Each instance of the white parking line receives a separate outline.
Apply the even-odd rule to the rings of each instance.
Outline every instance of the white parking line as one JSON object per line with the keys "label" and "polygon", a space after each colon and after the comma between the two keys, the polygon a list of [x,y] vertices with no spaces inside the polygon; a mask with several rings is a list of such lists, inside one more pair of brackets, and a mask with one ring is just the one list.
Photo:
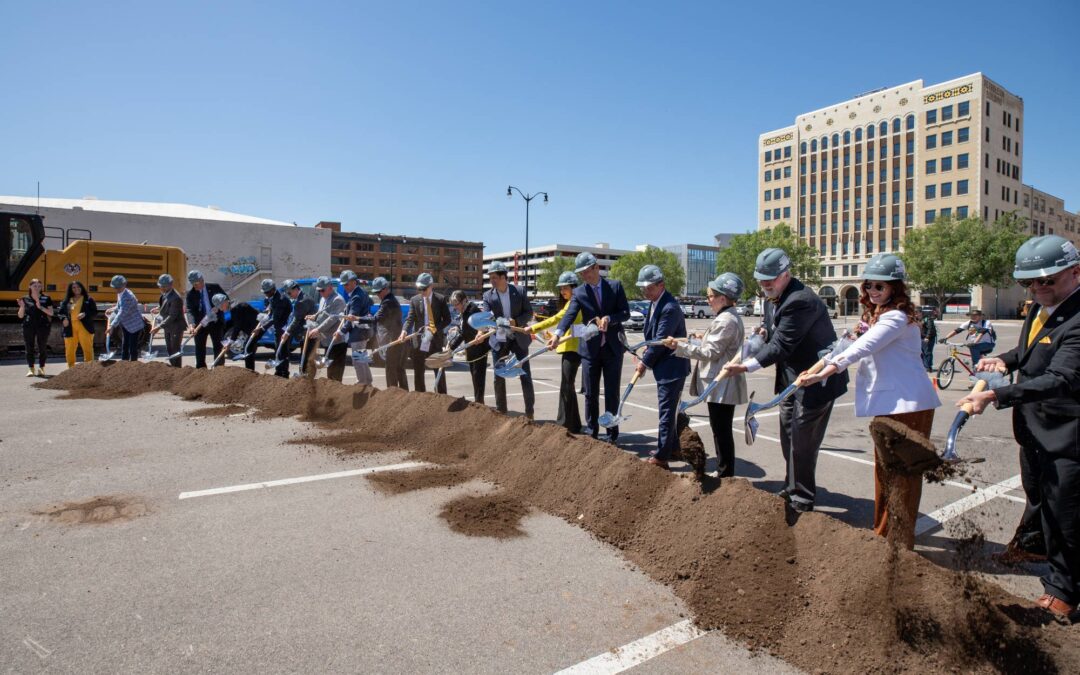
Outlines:
{"label": "white parking line", "polygon": [[409,469],[428,465],[424,462],[406,462],[398,464],[330,473],[245,484],[180,493],[178,500],[266,488],[317,481],[370,474],[380,472]]}
{"label": "white parking line", "polygon": [[684,620],[633,642],[596,656],[578,664],[557,672],[556,675],[611,675],[622,672],[702,636],[708,633],[693,625],[692,620]]}
{"label": "white parking line", "polygon": [[1020,476],[1016,475],[1004,481],[990,486],[928,514],[922,516],[917,520],[915,530],[916,537],[939,527],[949,520],[962,514],[1010,491],[1019,488],[1021,484]]}

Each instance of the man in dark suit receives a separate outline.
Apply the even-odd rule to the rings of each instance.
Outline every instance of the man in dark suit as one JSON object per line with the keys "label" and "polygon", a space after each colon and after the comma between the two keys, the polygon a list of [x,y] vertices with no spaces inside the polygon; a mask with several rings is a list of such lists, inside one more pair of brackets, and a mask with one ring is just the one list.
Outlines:
{"label": "man in dark suit", "polygon": [[[202,273],[196,269],[188,273],[188,280],[191,287],[186,296],[186,317],[189,331],[194,337],[196,368],[206,368],[206,346],[208,336],[211,340],[214,357],[220,353],[224,325],[219,314],[213,309],[212,298],[216,295],[225,293],[219,284],[207,284]],[[213,314],[210,321],[205,326],[198,328],[204,319]]]}
{"label": "man in dark suit", "polygon": [[[264,312],[269,312],[274,335],[274,347],[275,353],[280,343],[282,334],[289,322],[292,310],[292,303],[283,292],[278,290],[272,279],[263,279],[260,287],[264,297]],[[279,366],[279,371],[282,367],[286,376],[288,372],[287,362],[284,366]],[[253,353],[256,349],[254,343],[251,348]]]}
{"label": "man in dark suit", "polygon": [[[224,340],[234,341],[238,340],[246,344],[252,333],[256,331],[259,323],[258,317],[259,313],[257,309],[247,302],[234,303],[228,298],[219,306],[222,313],[228,312],[230,316],[225,323],[223,336]],[[255,356],[254,349],[249,349],[245,354],[245,368],[254,371]],[[215,366],[222,364],[230,358],[228,353],[210,365]],[[230,352],[237,347],[230,345]]]}
{"label": "man in dark suit", "polygon": [[[168,274],[161,274],[157,283],[161,293],[159,300],[159,307],[151,311],[159,316],[161,320],[151,331],[151,337],[159,331],[163,332],[168,355],[179,353],[186,324],[184,314],[184,301],[174,287],[174,278]],[[174,367],[182,367],[182,355],[170,359],[170,365]]]}
{"label": "man in dark suit", "polygon": [[[639,378],[647,369],[652,369],[656,381],[659,413],[659,425],[657,450],[647,461],[666,470],[669,469],[668,461],[672,453],[680,449],[677,427],[677,408],[685,381],[690,372],[690,363],[688,359],[677,357],[674,351],[662,345],[648,346],[636,368],[636,374]],[[685,318],[681,307],[666,289],[661,269],[654,265],[646,265],[639,271],[637,284],[646,300],[651,303],[645,322],[644,340],[657,340],[669,337],[675,338],[686,337]]]}
{"label": "man in dark suit", "polygon": [[[1074,616],[1080,599],[1080,415],[1080,292],[1080,256],[1072,243],[1057,235],[1030,238],[1016,252],[1014,276],[1021,285],[1031,288],[1034,301],[1015,348],[996,357],[982,359],[976,368],[981,371],[1018,372],[1017,383],[965,396],[956,406],[971,403],[975,414],[981,413],[991,402],[998,408],[1012,407],[1014,435],[1020,447],[1021,477],[1028,503],[1024,521],[1030,522],[1037,516],[1050,569],[1042,579],[1045,592],[1037,605],[1060,617]],[[1021,531],[1010,547],[1024,546]]]}
{"label": "man in dark suit", "polygon": [[[583,251],[575,260],[575,272],[581,276],[583,283],[574,289],[562,320],[554,330],[548,344],[553,350],[559,339],[570,327],[580,310],[584,324],[595,323],[600,330],[600,334],[586,341],[581,348],[585,386],[585,433],[597,438],[598,430],[600,381],[603,376],[606,411],[614,414],[619,406],[621,366],[625,350],[622,324],[629,319],[630,311],[624,290],[619,282],[601,277],[598,262],[593,254]],[[616,442],[619,431],[617,426],[609,429],[605,440]]]}
{"label": "man in dark suit", "polygon": [[[494,320],[505,319],[508,325],[498,329],[489,342],[492,348],[493,365],[512,354],[521,359],[527,356],[531,336],[524,333],[512,331],[512,327],[525,327],[533,316],[532,308],[523,291],[508,282],[508,270],[503,263],[496,261],[489,266],[489,278],[493,287],[483,295],[483,310],[492,312]],[[525,373],[520,379],[523,394],[526,417],[533,420],[535,397],[530,365],[527,361],[522,367]],[[507,413],[506,383],[504,378],[496,376],[494,382],[497,412]]]}
{"label": "man in dark suit", "polygon": [[[376,277],[371,284],[372,291],[381,300],[374,317],[376,324],[376,340],[379,346],[383,346],[399,339],[403,326],[401,306],[387,279],[383,277]],[[406,345],[396,345],[387,349],[384,354],[386,382],[387,387],[397,387],[409,391],[405,369]]]}
{"label": "man in dark suit", "polygon": [[[755,371],[776,364],[775,393],[779,393],[819,360],[822,352],[830,348],[837,338],[824,301],[791,274],[789,257],[782,249],[770,248],[761,252],[757,258],[754,275],[765,294],[764,331],[767,342],[754,358],[727,367],[732,374]],[[780,493],[797,512],[812,511],[816,495],[816,462],[835,400],[847,391],[848,375],[844,372],[832,376],[820,384],[800,388],[780,405],[780,436],[782,452],[787,464],[786,486]]]}
{"label": "man in dark suit", "polygon": [[[345,343],[356,353],[367,349],[368,342],[373,335],[373,326],[375,319],[370,312],[372,304],[370,298],[360,285],[358,277],[352,270],[343,270],[339,276],[339,282],[346,293],[346,321],[341,330],[345,335]],[[353,361],[354,371],[357,377],[357,384],[371,386],[373,381],[369,362],[358,360],[354,357]],[[327,378],[342,382],[343,364],[340,370],[336,370],[337,366],[332,363],[327,370]]]}
{"label": "man in dark suit", "polygon": [[[316,313],[316,305],[314,300],[306,297],[295,280],[289,279],[284,282],[283,287],[286,294],[290,299],[292,306],[289,322],[281,334],[281,338],[279,342],[281,362],[274,373],[280,377],[289,377],[289,357],[293,347],[292,340],[294,336],[303,336],[306,332],[306,316]],[[304,373],[304,355],[301,354],[300,372]]]}
{"label": "man in dark suit", "polygon": [[[419,275],[415,283],[418,293],[411,298],[409,312],[399,339],[419,329],[424,329],[420,336],[412,338],[412,355],[415,391],[424,392],[426,388],[424,378],[426,358],[442,350],[445,338],[445,331],[452,319],[445,297],[434,292],[434,280],[431,274],[425,272]],[[445,377],[439,379],[437,386],[438,393],[447,393]]]}
{"label": "man in dark suit", "polygon": [[485,399],[487,367],[486,356],[491,347],[483,340],[476,342],[479,332],[468,323],[468,318],[481,310],[477,305],[469,301],[463,291],[457,290],[450,295],[451,303],[459,314],[460,327],[457,333],[449,342],[447,346],[451,351],[466,343],[465,356],[470,370],[475,402],[483,404]]}

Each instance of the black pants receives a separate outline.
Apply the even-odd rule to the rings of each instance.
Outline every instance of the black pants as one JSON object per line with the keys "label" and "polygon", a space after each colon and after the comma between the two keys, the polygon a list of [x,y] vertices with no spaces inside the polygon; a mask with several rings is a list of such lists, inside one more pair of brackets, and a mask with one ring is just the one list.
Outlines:
{"label": "black pants", "polygon": [[1042,519],[1042,493],[1040,485],[1039,454],[1035,449],[1020,447],[1019,454],[1021,480],[1026,500],[1025,510],[1013,538],[1013,544],[1028,552],[1045,555],[1046,549],[1043,536]]}
{"label": "black pants", "polygon": [[24,343],[27,363],[29,368],[33,368],[35,364],[35,355],[40,367],[44,367],[46,362],[47,350],[47,343],[50,333],[51,325],[47,324],[36,326],[24,322],[23,327]]}
{"label": "black pants", "polygon": [[[415,391],[422,392],[426,392],[426,386],[424,380],[426,366],[424,362],[427,357],[438,352],[433,344],[430,352],[424,352],[417,348],[412,349],[412,362],[414,377],[414,387]],[[436,392],[446,394],[447,392],[446,377],[439,378]]]}
{"label": "black pants", "polygon": [[123,336],[122,341],[121,360],[136,361],[139,355],[139,339],[142,331],[130,332],[122,328],[122,332]]}
{"label": "black pants", "polygon": [[1043,535],[1045,542],[1047,558],[1050,568],[1048,574],[1041,578],[1046,592],[1072,605],[1080,604],[1080,461],[1064,456],[1039,453],[1039,483],[1042,499],[1040,511]]}
{"label": "black pants", "polygon": [[710,425],[716,450],[718,466],[718,476],[722,478],[735,476],[735,447],[733,433],[733,422],[735,405],[715,402],[707,402]]}
{"label": "black pants", "polygon": [[[601,376],[603,376],[603,387],[605,402],[605,410],[613,415],[617,412],[621,393],[619,389],[623,356],[621,352],[616,353],[610,343],[601,347],[597,359],[583,358],[583,368],[585,376],[585,423],[591,435],[596,438],[599,427],[599,405]],[[618,436],[618,426],[608,429],[609,438],[615,440]]]}
{"label": "black pants", "polygon": [[572,433],[579,433],[582,425],[577,394],[577,375],[581,361],[581,355],[574,351],[562,352],[559,401],[558,414],[556,422]]}
{"label": "black pants", "polygon": [[[525,412],[528,417],[532,418],[534,414],[535,393],[531,375],[530,363],[526,362],[521,369],[526,373],[519,378],[523,393]],[[528,355],[528,349],[519,345],[514,338],[510,341],[502,344],[499,350],[492,352],[493,366],[500,360],[512,354],[521,359]],[[496,376],[494,382],[494,391],[496,399],[496,409],[505,414],[508,410],[506,391],[506,379]]]}
{"label": "black pants", "polygon": [[801,396],[797,393],[781,402],[779,412],[781,449],[787,465],[786,480],[787,491],[793,503],[798,503],[802,508],[813,507],[816,493],[816,464],[820,447],[825,434],[833,406],[833,400],[817,408],[808,408],[802,404]]}
{"label": "black pants", "polygon": [[275,358],[281,360],[275,369],[275,375],[286,379],[289,375],[289,367],[290,357],[292,350],[292,340],[291,336],[287,338],[284,347],[281,343],[282,335],[283,330],[277,330],[275,338]]}
{"label": "black pants", "polygon": [[406,346],[402,344],[387,349],[385,353],[385,365],[386,387],[398,387],[404,390],[408,391],[409,387],[405,368],[406,354]]}
{"label": "black pants", "polygon": [[486,354],[481,357],[468,363],[470,371],[474,397],[475,402],[483,404],[485,400],[487,369],[487,358]]}
{"label": "black pants", "polygon": [[206,355],[207,339],[209,338],[212,344],[213,358],[220,354],[222,347],[223,326],[219,321],[215,321],[204,327],[196,333],[193,339],[195,350],[196,368],[206,368]]}
{"label": "black pants", "polygon": [[329,349],[327,356],[328,360],[327,371],[327,375],[328,379],[342,382],[347,359],[348,344],[344,342],[338,342]]}

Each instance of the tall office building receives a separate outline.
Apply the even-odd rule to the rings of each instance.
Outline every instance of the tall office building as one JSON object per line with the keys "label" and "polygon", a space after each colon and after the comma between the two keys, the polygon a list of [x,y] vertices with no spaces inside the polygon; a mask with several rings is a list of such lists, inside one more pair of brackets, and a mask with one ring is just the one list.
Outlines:
{"label": "tall office building", "polygon": [[[1023,213],[1021,202],[1025,188],[1022,182],[1024,101],[980,73],[937,84],[925,85],[921,80],[868,92],[843,102],[797,116],[794,125],[764,133],[759,138],[758,208],[759,228],[768,228],[784,221],[821,255],[822,268],[821,296],[843,314],[858,314],[859,275],[868,259],[879,252],[900,252],[907,232],[948,214],[960,218],[978,214],[990,222],[1009,210]],[[1022,294],[1018,289],[977,288],[952,300],[958,310],[977,304],[994,315],[1010,316]]]}
{"label": "tall office building", "polygon": [[668,290],[678,296],[705,296],[707,284],[717,276],[717,257],[719,248],[715,246],[685,243],[661,247],[665,250],[674,253],[678,258],[685,275],[684,285],[680,289],[670,288]]}

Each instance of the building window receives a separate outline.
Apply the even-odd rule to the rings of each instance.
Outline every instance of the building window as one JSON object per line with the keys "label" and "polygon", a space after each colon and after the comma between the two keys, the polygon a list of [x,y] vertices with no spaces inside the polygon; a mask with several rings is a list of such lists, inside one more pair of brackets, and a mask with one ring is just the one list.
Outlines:
{"label": "building window", "polygon": [[899,133],[901,130],[901,121],[899,118],[893,120],[892,129],[893,127],[893,133]]}
{"label": "building window", "polygon": [[899,190],[894,190],[893,193],[892,203],[895,204],[899,204],[900,202],[900,194]]}
{"label": "building window", "polygon": [[863,135],[863,131],[861,127],[855,129],[855,141],[858,142],[862,141]]}
{"label": "building window", "polygon": [[899,180],[900,176],[900,167],[899,165],[894,163],[893,170],[893,180]]}
{"label": "building window", "polygon": [[940,213],[941,217],[946,218],[950,217],[952,214],[952,209],[950,208],[943,208]]}
{"label": "building window", "polygon": [[967,117],[970,113],[970,101],[965,101],[957,104],[957,113],[958,117]]}
{"label": "building window", "polygon": [[772,161],[772,152],[773,151],[769,150],[765,152],[765,157],[764,162],[768,163]]}
{"label": "building window", "polygon": [[875,125],[872,124],[867,127],[867,140],[875,138]]}
{"label": "building window", "polygon": [[818,144],[816,139],[811,140],[810,148],[811,152],[817,152],[817,146]]}
{"label": "building window", "polygon": [[771,220],[771,211],[767,209],[764,212],[763,218],[766,222]]}
{"label": "building window", "polygon": [[910,154],[914,153],[915,149],[915,142],[913,138],[906,141],[906,154]]}
{"label": "building window", "polygon": [[913,219],[913,215],[914,215],[913,211],[909,210],[905,214],[905,223],[906,227],[910,227],[914,225]]}
{"label": "building window", "polygon": [[965,195],[969,193],[969,181],[965,179],[957,181],[956,186],[956,191],[958,195]]}
{"label": "building window", "polygon": [[964,127],[957,130],[957,142],[961,143],[969,141],[969,127]]}
{"label": "building window", "polygon": [[783,197],[786,198],[790,198],[791,194],[791,187],[786,185],[783,189]]}
{"label": "building window", "polygon": [[821,139],[821,150],[824,151],[828,149],[828,137],[824,135]]}
{"label": "building window", "polygon": [[875,149],[872,145],[867,147],[867,162],[873,162],[875,157]]}
{"label": "building window", "polygon": [[907,163],[905,171],[907,178],[914,178],[914,171],[915,163]]}
{"label": "building window", "polygon": [[807,143],[804,141],[800,143],[800,154],[806,154],[807,150]]}
{"label": "building window", "polygon": [[950,155],[945,157],[941,158],[941,172],[952,171],[952,163],[953,159]]}
{"label": "building window", "polygon": [[832,143],[834,148],[840,145],[840,136],[838,133],[834,133],[832,137]]}
{"label": "building window", "polygon": [[968,206],[962,206],[957,208],[957,216],[962,219],[968,217]]}
{"label": "building window", "polygon": [[985,131],[985,142],[989,143],[991,139],[991,135],[989,127],[987,127]]}
{"label": "building window", "polygon": [[914,189],[912,188],[908,188],[907,187],[905,197],[906,195],[906,202],[911,202],[913,201]]}
{"label": "building window", "polygon": [[791,157],[791,146],[785,146],[784,151],[784,158],[786,159]]}
{"label": "building window", "polygon": [[984,195],[989,195],[989,181],[988,179],[984,179]]}
{"label": "building window", "polygon": [[783,169],[783,174],[785,178],[790,178],[792,174],[791,166],[785,166]]}
{"label": "building window", "polygon": [[899,156],[900,152],[900,146],[899,142],[894,142],[892,151],[894,157]]}
{"label": "building window", "polygon": [[396,244],[389,242],[379,242],[379,251],[382,253],[392,253],[396,251]]}
{"label": "building window", "polygon": [[774,208],[773,211],[773,219],[777,221],[780,217],[781,212],[780,208]]}
{"label": "building window", "polygon": [[773,190],[773,199],[776,200],[780,199],[781,193],[781,188],[777,188]]}
{"label": "building window", "polygon": [[927,135],[926,140],[926,149],[933,149],[937,147],[937,134],[930,134],[932,135]]}
{"label": "building window", "polygon": [[789,219],[791,214],[791,210],[790,207],[784,207],[783,210],[783,218],[788,219]]}
{"label": "building window", "polygon": [[884,159],[888,157],[888,146],[884,143],[879,146],[880,156],[881,159]]}
{"label": "building window", "polygon": [[908,115],[905,120],[906,130],[913,130],[915,126],[915,115]]}
{"label": "building window", "polygon": [[766,170],[764,174],[764,181],[767,182],[771,181],[771,175],[772,177],[771,171]]}
{"label": "building window", "polygon": [[941,197],[948,197],[952,196],[952,182],[945,182],[940,185],[940,191]]}
{"label": "building window", "polygon": [[988,100],[985,104],[985,115],[989,117],[991,110],[991,105],[989,101]]}
{"label": "building window", "polygon": [[963,153],[958,155],[957,156],[957,169],[965,169],[969,167],[969,153]]}
{"label": "building window", "polygon": [[932,199],[936,198],[936,184],[930,184],[925,186],[925,199]]}
{"label": "building window", "polygon": [[935,219],[936,215],[936,211],[934,209],[930,209],[925,211],[924,218],[924,222],[927,224],[933,223]]}
{"label": "building window", "polygon": [[433,247],[427,246],[423,248],[423,255],[428,256],[438,256],[441,250],[437,247]]}
{"label": "building window", "polygon": [[879,136],[886,136],[888,133],[888,126],[887,122],[881,122],[879,126]]}
{"label": "building window", "polygon": [[946,131],[941,133],[941,143],[942,147],[948,146],[952,145],[953,141],[953,131]]}
{"label": "building window", "polygon": [[932,174],[936,173],[937,161],[932,159],[930,160],[926,160],[925,167],[925,174]]}
{"label": "building window", "polygon": [[766,190],[764,193],[764,201],[771,201],[771,194],[772,194],[771,190]]}
{"label": "building window", "polygon": [[953,119],[953,107],[950,103],[950,105],[946,105],[941,108],[941,120],[944,122]]}
{"label": "building window", "polygon": [[933,124],[937,122],[937,109],[931,109],[926,111],[925,116],[926,124]]}
{"label": "building window", "polygon": [[850,144],[851,140],[851,132],[849,131],[845,131],[843,135],[843,140],[844,144]]}

